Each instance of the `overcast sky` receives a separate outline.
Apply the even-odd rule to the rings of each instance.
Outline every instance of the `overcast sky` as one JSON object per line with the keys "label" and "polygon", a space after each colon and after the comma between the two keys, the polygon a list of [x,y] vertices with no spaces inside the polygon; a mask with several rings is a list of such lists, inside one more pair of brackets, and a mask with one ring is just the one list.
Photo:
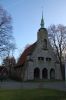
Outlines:
{"label": "overcast sky", "polygon": [[41,18],[42,14],[42,10],[43,8],[43,13],[44,17],[45,27],[47,27],[51,25],[52,24],[61,24],[66,25],[66,0],[0,0],[0,5],[2,5],[4,9],[6,9],[8,12],[9,13],[11,14],[13,20],[12,25],[13,23],[13,35],[14,35],[17,47],[18,48],[15,54],[17,58],[21,52],[22,51],[23,51],[26,44],[31,44],[35,42],[37,38],[37,32],[40,27]]}

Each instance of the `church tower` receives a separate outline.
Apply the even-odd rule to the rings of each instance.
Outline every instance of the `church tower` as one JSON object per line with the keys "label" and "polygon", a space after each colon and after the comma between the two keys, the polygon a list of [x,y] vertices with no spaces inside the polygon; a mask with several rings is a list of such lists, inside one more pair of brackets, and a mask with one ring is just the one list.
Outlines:
{"label": "church tower", "polygon": [[45,27],[44,28],[44,24],[43,13],[42,11],[42,16],[40,25],[40,29],[38,30],[37,37],[38,44],[42,46],[41,47],[44,49],[47,49],[47,45],[48,37],[48,33]]}

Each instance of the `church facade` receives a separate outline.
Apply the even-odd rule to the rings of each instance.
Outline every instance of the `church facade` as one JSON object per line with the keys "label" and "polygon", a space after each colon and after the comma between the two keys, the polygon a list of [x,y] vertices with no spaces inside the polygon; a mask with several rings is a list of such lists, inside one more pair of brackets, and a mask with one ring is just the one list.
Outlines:
{"label": "church facade", "polygon": [[62,76],[60,66],[56,56],[54,53],[52,46],[51,46],[48,38],[48,34],[47,30],[44,26],[44,23],[43,16],[42,14],[41,25],[41,26],[37,33],[37,41],[33,44],[26,48],[20,57],[17,63],[17,66],[15,68],[15,74],[18,79],[25,80],[37,80],[37,79],[39,80],[50,79],[48,80],[53,79],[62,80]]}

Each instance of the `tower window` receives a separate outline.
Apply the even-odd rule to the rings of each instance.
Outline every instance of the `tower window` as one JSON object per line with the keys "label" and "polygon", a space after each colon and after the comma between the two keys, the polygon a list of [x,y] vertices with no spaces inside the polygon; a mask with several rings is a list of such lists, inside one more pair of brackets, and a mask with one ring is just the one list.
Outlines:
{"label": "tower window", "polygon": [[43,61],[44,59],[44,57],[38,57],[38,60]]}
{"label": "tower window", "polygon": [[46,61],[51,61],[51,58],[46,58]]}

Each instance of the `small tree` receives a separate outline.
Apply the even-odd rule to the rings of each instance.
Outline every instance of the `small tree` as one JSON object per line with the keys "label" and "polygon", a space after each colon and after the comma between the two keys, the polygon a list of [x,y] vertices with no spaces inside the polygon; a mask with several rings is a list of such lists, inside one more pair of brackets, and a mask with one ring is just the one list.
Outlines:
{"label": "small tree", "polygon": [[60,24],[59,25],[55,26],[57,25],[52,25],[48,28],[49,38],[52,45],[55,51],[55,53],[56,53],[60,63],[60,66],[63,79],[64,79],[64,72],[63,63],[62,59],[64,51],[66,48],[66,26],[64,26]]}

